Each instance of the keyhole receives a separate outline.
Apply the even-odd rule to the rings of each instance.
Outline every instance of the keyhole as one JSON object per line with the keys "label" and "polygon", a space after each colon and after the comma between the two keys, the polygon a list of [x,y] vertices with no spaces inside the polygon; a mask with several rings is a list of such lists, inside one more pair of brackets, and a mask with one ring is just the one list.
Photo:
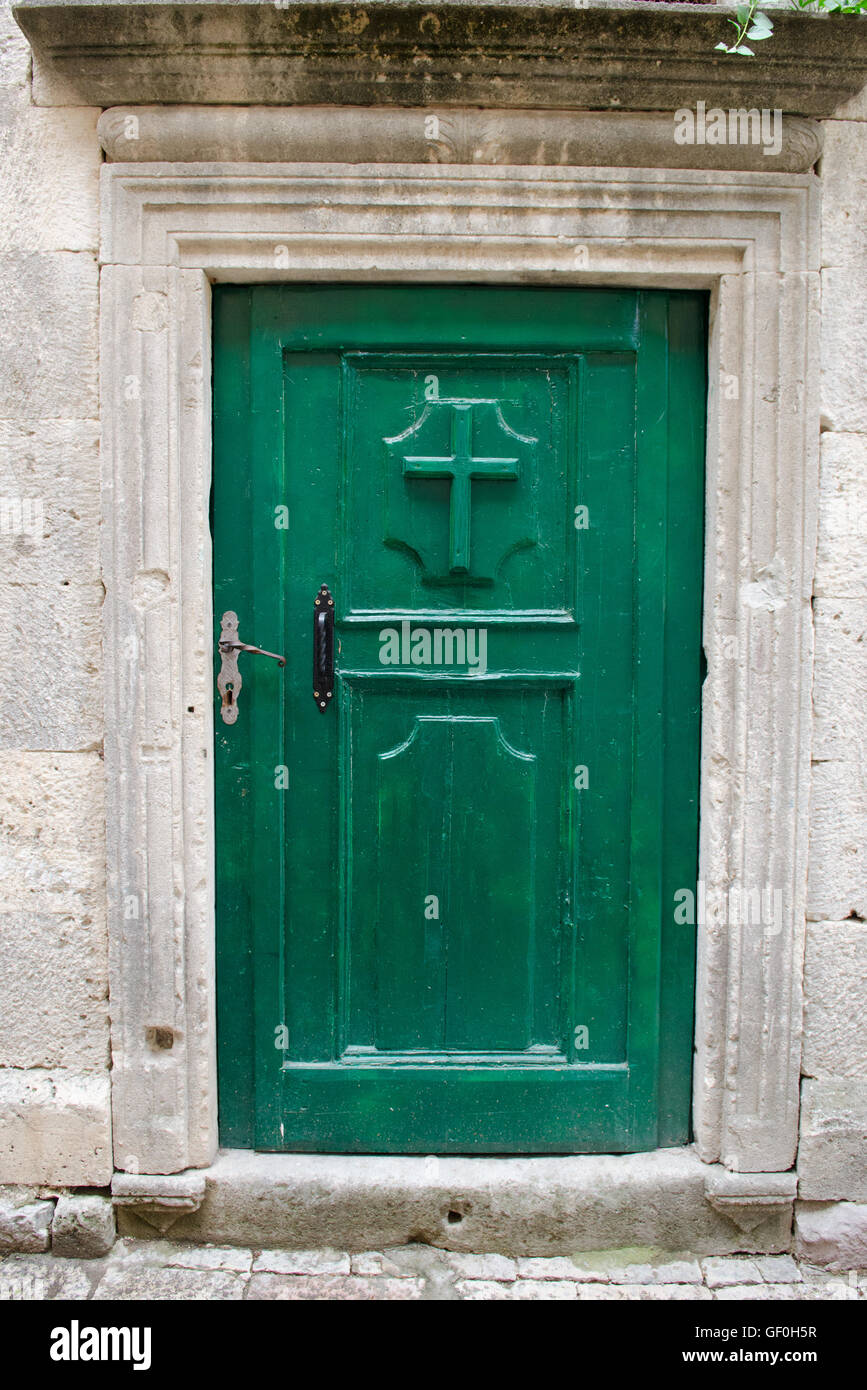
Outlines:
{"label": "keyhole", "polygon": [[233,701],[233,686],[230,682],[226,687],[226,701],[225,701],[227,705],[232,705]]}

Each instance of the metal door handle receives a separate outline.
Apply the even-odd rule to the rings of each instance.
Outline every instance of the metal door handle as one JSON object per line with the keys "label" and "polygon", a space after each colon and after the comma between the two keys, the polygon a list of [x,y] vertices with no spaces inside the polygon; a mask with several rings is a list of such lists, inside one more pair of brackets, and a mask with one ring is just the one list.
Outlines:
{"label": "metal door handle", "polygon": [[283,667],[286,663],[285,658],[276,653],[270,652],[252,645],[239,642],[222,641],[218,644],[221,651],[225,654],[235,651],[242,651],[254,654],[260,654],[277,660],[279,666]]}
{"label": "metal door handle", "polygon": [[313,696],[321,713],[324,712],[333,696],[334,680],[333,641],[334,611],[334,601],[327,586],[323,583],[314,603]]}
{"label": "metal door handle", "polygon": [[223,657],[217,680],[217,686],[221,696],[221,717],[226,724],[233,724],[238,718],[237,700],[243,683],[238,664],[238,654],[243,651],[252,654],[259,654],[275,659],[280,667],[284,667],[286,663],[284,656],[238,641],[238,615],[230,610],[222,614],[220,638],[217,646]]}

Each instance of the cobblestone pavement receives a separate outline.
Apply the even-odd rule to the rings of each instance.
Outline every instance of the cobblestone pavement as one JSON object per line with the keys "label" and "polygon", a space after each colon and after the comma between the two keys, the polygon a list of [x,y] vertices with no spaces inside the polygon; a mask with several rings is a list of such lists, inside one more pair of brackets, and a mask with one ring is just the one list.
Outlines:
{"label": "cobblestone pavement", "polygon": [[796,1261],[788,1255],[768,1256],[696,1257],[641,1250],[546,1258],[511,1258],[496,1254],[461,1254],[418,1245],[354,1254],[332,1250],[301,1251],[244,1249],[120,1239],[107,1257],[94,1260],[60,1258],[45,1254],[9,1254],[0,1261],[0,1299],[128,1300],[132,1299],[207,1300],[737,1300],[854,1300],[867,1298],[867,1271],[828,1272]]}

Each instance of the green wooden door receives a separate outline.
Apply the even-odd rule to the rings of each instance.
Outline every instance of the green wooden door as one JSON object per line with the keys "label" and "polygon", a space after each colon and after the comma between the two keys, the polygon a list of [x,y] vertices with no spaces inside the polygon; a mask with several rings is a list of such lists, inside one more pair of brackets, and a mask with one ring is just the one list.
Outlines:
{"label": "green wooden door", "polygon": [[[218,1035],[222,1143],[265,1150],[522,1153],[643,1150],[688,1140],[694,961],[692,929],[674,922],[674,894],[696,880],[706,309],[704,296],[677,292],[498,286],[283,286],[215,288],[214,543],[216,624],[227,609],[240,615],[240,640],[287,654],[285,671],[263,656],[243,655],[235,724],[216,716]],[[323,583],[334,597],[336,683],[325,712],[312,695],[314,599]]]}

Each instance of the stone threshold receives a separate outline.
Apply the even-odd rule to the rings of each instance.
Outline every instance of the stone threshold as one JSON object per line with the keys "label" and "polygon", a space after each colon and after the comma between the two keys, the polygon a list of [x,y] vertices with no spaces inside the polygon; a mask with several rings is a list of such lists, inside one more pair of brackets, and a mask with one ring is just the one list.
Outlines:
{"label": "stone threshold", "polygon": [[116,1174],[112,1186],[120,1234],[147,1239],[171,1233],[171,1239],[243,1247],[306,1249],[333,1247],[356,1252],[416,1244],[463,1252],[494,1252],[513,1257],[571,1255],[577,1252],[640,1247],[714,1255],[742,1252],[778,1253],[790,1249],[796,1174],[731,1174],[719,1165],[702,1163],[693,1147],[630,1155],[501,1158],[266,1154],[223,1150],[211,1167],[170,1175]]}

